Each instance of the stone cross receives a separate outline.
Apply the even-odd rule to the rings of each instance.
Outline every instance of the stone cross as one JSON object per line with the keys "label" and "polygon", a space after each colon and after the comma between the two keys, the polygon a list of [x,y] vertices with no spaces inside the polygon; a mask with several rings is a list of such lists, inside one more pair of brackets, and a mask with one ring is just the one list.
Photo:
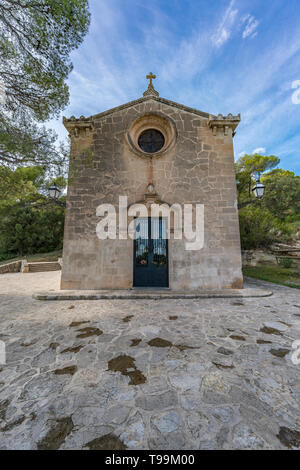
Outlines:
{"label": "stone cross", "polygon": [[147,77],[145,78],[150,80],[150,84],[149,84],[151,88],[153,85],[152,80],[155,79],[156,79],[156,75],[152,74],[152,72],[150,72],[150,74],[146,76]]}
{"label": "stone cross", "polygon": [[156,74],[155,76],[151,71],[146,77],[146,79],[150,80],[150,82],[147,89],[143,94],[143,96],[152,95],[159,96],[159,94],[154,88],[152,80],[156,78]]}

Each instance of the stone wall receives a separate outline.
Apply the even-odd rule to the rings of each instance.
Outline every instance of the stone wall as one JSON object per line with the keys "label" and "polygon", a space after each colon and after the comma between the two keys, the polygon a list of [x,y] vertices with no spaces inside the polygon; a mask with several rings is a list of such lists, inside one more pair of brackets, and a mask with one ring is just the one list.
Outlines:
{"label": "stone wall", "polygon": [[273,253],[265,251],[259,250],[243,250],[242,253],[242,262],[243,266],[251,266],[277,264],[276,255]]}
{"label": "stone wall", "polygon": [[[143,200],[149,182],[153,182],[160,201],[168,203],[199,203],[205,205],[205,244],[201,251],[185,251],[184,240],[169,240],[169,284],[171,289],[242,288],[240,240],[236,197],[232,129],[217,128],[213,131],[209,126],[209,116],[203,113],[178,107],[156,99],[140,100],[134,105],[93,116],[82,123],[82,127],[67,126],[71,133],[71,158],[70,171],[71,183],[68,190],[61,289],[131,288],[133,278],[133,240],[99,240],[96,235],[96,226],[100,219],[95,215],[98,204],[109,203],[117,206],[119,195],[127,196],[129,205]],[[127,134],[135,120],[148,113],[156,113],[170,120],[175,124],[177,136],[175,144],[162,157],[149,159],[135,154],[128,143]]]}
{"label": "stone wall", "polygon": [[20,271],[21,269],[21,261],[17,261],[9,263],[0,266],[0,274],[21,272]]}

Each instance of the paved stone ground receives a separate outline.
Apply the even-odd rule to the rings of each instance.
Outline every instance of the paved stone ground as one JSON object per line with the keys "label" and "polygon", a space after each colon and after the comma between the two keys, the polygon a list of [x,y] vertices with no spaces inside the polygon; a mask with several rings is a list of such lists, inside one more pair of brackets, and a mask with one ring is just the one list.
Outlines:
{"label": "paved stone ground", "polygon": [[[300,366],[291,362],[292,342],[300,339],[300,291],[272,285],[274,296],[266,298],[232,299],[118,300],[41,302],[31,298],[32,291],[58,289],[60,272],[31,274],[9,274],[0,276],[0,339],[6,343],[7,364],[0,367],[0,449],[123,449],[276,449],[295,448],[300,445]],[[254,286],[269,288],[271,284],[253,281]]]}

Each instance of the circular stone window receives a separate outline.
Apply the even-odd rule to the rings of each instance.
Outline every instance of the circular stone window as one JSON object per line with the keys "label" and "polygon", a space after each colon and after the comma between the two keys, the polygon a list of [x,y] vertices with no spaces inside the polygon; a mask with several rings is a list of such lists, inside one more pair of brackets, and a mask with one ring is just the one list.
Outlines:
{"label": "circular stone window", "polygon": [[159,131],[155,129],[147,129],[141,133],[138,140],[138,144],[139,146],[144,152],[149,153],[153,153],[157,152],[162,149],[165,143],[165,139],[163,134]]}
{"label": "circular stone window", "polygon": [[126,135],[127,142],[134,153],[142,157],[150,157],[157,158],[162,156],[172,148],[175,143],[177,136],[177,132],[175,124],[172,119],[156,112],[150,112],[143,115],[133,121]]}

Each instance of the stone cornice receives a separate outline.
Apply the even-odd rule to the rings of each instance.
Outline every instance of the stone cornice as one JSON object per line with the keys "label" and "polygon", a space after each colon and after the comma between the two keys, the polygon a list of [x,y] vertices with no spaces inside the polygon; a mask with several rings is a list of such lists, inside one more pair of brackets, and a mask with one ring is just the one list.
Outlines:
{"label": "stone cornice", "polygon": [[72,136],[79,137],[81,133],[82,134],[86,134],[85,135],[94,129],[94,124],[92,120],[83,116],[77,119],[75,116],[71,116],[71,118],[69,118],[63,117],[63,123],[65,127],[68,131],[71,137]]}
{"label": "stone cornice", "polygon": [[201,111],[170,100],[157,96],[150,94],[124,104],[105,111],[91,116],[88,118],[84,118],[83,116],[79,119],[77,119],[73,116],[69,119],[64,118],[64,124],[66,128],[65,121],[69,126],[69,123],[82,122],[92,122],[96,119],[100,119],[106,116],[126,109],[151,100],[179,109],[183,111],[197,115],[209,119],[210,114]]}
{"label": "stone cornice", "polygon": [[229,128],[230,130],[231,128],[233,137],[235,134],[235,130],[239,124],[241,120],[241,118],[240,114],[233,116],[231,113],[224,117],[221,113],[217,116],[209,115],[208,125],[212,130],[214,135],[218,134],[217,133],[218,129],[222,129],[220,130],[223,131],[224,135],[228,135]]}
{"label": "stone cornice", "polygon": [[235,136],[235,130],[240,122],[241,120],[240,114],[233,116],[231,113],[224,117],[221,113],[217,116],[210,114],[201,111],[167,99],[151,94],[132,101],[100,113],[91,116],[87,118],[83,116],[77,119],[74,115],[70,118],[63,117],[63,123],[71,135],[79,136],[82,130],[84,129],[86,133],[93,130],[95,120],[126,109],[151,100],[179,109],[183,111],[197,115],[207,119],[209,127],[213,130],[213,134],[216,135],[218,129],[223,129],[224,135],[228,135],[228,130],[232,128],[232,135]]}

